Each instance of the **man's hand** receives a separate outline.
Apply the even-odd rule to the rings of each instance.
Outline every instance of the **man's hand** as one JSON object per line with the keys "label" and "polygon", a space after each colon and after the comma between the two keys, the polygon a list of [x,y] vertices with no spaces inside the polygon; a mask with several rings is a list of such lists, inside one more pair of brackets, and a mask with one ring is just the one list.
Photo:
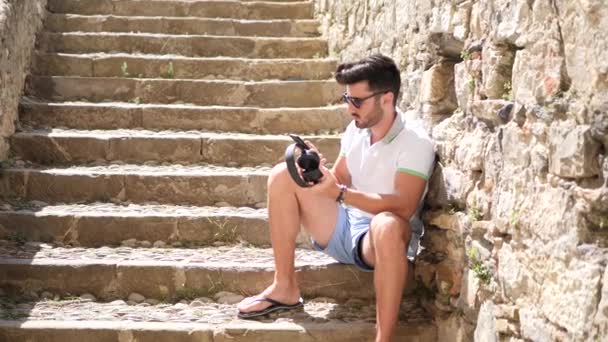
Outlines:
{"label": "man's hand", "polygon": [[325,167],[325,159],[322,159],[319,169],[323,175],[319,182],[311,187],[307,189],[315,194],[333,199],[335,199],[339,196],[340,188],[337,179],[331,171]]}

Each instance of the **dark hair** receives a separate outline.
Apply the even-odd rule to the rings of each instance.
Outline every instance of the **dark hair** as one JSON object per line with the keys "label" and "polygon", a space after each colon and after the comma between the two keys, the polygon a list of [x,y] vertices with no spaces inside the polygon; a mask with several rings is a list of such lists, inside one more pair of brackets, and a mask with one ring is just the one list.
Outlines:
{"label": "dark hair", "polygon": [[372,92],[385,90],[393,92],[395,105],[399,95],[401,82],[399,70],[392,59],[386,56],[379,54],[375,54],[353,63],[344,63],[339,65],[336,71],[335,78],[338,83],[342,85],[347,85],[356,83],[362,81],[368,81],[369,87]]}

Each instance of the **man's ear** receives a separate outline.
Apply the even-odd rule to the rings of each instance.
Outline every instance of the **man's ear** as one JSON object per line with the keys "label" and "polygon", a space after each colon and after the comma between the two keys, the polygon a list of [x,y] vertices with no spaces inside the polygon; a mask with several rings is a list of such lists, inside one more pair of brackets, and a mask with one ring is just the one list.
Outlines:
{"label": "man's ear", "polygon": [[383,106],[387,106],[387,108],[391,108],[393,107],[394,97],[394,93],[390,91],[382,95],[382,104]]}

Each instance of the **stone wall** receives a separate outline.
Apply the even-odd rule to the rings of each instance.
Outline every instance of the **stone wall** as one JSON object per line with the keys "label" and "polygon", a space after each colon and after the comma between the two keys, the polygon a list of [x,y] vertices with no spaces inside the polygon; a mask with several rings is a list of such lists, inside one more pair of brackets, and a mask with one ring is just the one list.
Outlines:
{"label": "stone wall", "polygon": [[400,105],[410,116],[423,119],[435,140],[439,162],[428,197],[426,251],[418,263],[416,276],[420,283],[434,292],[429,308],[437,313],[442,340],[512,341],[599,340],[608,339],[608,157],[608,3],[601,0],[379,0],[316,0],[316,11],[324,33],[329,38],[331,54],[344,61],[357,59],[373,52],[381,52],[394,58],[402,70],[403,87]]}
{"label": "stone wall", "polygon": [[30,64],[31,56],[34,46],[35,35],[41,25],[45,12],[47,0],[0,0],[0,161],[5,160],[8,156],[9,147],[7,138],[13,134],[18,116],[18,102],[24,88],[25,77]]}

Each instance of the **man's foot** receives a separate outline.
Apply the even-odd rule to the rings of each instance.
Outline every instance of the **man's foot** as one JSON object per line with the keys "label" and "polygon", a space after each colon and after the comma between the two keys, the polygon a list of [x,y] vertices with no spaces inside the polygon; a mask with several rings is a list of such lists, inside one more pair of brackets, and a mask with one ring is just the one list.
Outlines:
{"label": "man's foot", "polygon": [[[252,317],[266,314],[265,310],[272,307],[277,307],[277,310],[295,308],[301,306],[300,290],[297,287],[283,288],[273,284],[261,293],[257,295],[246,298],[236,305],[239,312],[239,316],[248,316]],[[250,312],[250,316],[246,314]],[[252,313],[258,313],[257,315]]]}

